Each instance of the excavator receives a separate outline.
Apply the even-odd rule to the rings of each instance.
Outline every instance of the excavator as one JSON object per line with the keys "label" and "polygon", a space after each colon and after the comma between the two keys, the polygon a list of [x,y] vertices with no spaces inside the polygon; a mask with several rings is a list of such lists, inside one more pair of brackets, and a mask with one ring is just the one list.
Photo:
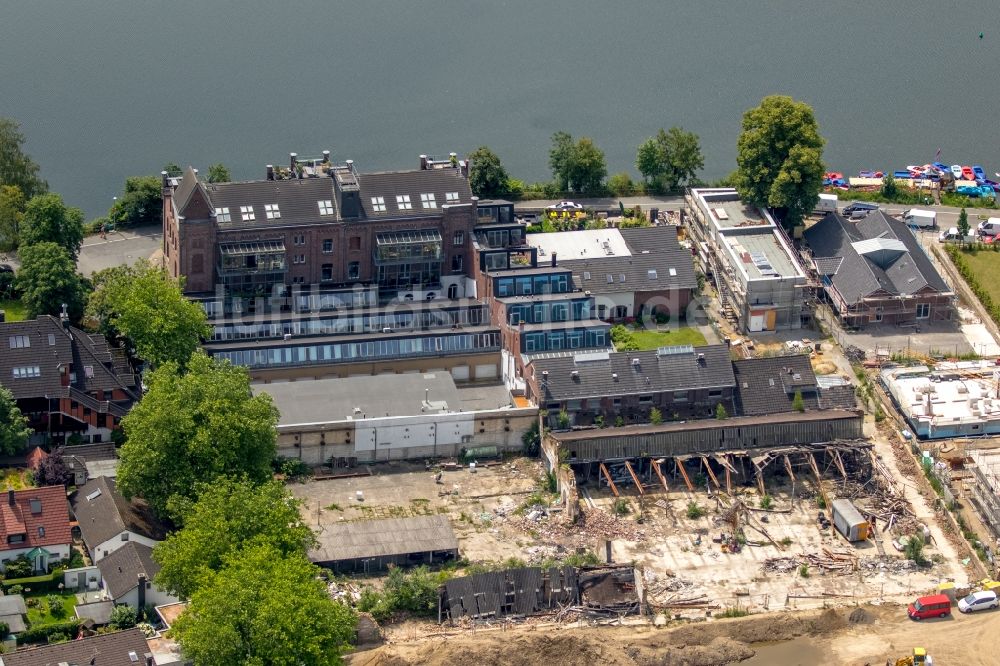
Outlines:
{"label": "excavator", "polygon": [[933,660],[931,656],[927,654],[926,649],[919,647],[914,647],[912,655],[899,658],[893,665],[887,659],[886,666],[933,666]]}

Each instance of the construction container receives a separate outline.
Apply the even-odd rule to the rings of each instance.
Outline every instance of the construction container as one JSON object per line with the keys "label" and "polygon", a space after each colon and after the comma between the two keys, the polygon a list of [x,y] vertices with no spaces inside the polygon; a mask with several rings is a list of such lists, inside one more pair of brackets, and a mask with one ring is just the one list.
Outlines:
{"label": "construction container", "polygon": [[834,526],[844,537],[853,542],[867,539],[869,534],[869,524],[851,502],[847,499],[837,499],[832,502],[832,511]]}

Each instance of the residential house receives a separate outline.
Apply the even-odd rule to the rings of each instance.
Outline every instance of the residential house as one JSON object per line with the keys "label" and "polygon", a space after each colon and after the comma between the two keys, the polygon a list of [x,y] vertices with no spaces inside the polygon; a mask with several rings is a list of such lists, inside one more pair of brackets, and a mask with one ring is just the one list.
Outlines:
{"label": "residential house", "polygon": [[103,336],[89,334],[51,316],[43,316],[34,320],[0,323],[0,344],[4,345],[0,358],[0,384],[11,390],[20,409],[29,419],[29,425],[40,435],[60,442],[75,434],[87,442],[108,441],[112,431],[119,428],[121,419],[139,397],[138,380],[122,350],[109,347]]}
{"label": "residential house", "polygon": [[4,570],[9,561],[25,556],[31,563],[36,572],[45,572],[52,565],[70,558],[72,541],[69,513],[65,490],[61,485],[21,490],[8,489],[6,501],[0,504],[0,565]]}
{"label": "residential house", "polygon": [[143,544],[130,541],[103,558],[97,563],[103,587],[108,598],[118,605],[124,604],[137,609],[177,602],[178,598],[161,589],[153,581],[161,567],[152,559],[152,548]]}
{"label": "residential house", "polygon": [[736,385],[736,413],[742,416],[754,416],[783,413],[795,411],[796,394],[800,396],[802,411],[829,409],[841,409],[848,410],[857,408],[853,384],[836,376],[823,379],[815,375],[808,353],[784,356],[762,357],[732,361]]}
{"label": "residential house", "polygon": [[138,497],[128,501],[117,491],[115,479],[106,477],[95,477],[77,489],[71,499],[71,505],[83,539],[94,563],[98,563],[105,557],[132,542],[151,547],[166,537],[166,528],[155,516],[146,502]]}
{"label": "residential house", "polygon": [[147,644],[146,638],[140,629],[134,628],[128,630],[91,636],[86,638],[36,647],[0,655],[0,666],[54,666],[59,665],[72,666],[155,666],[155,662]]}
{"label": "residential house", "polygon": [[917,239],[905,222],[874,209],[860,220],[848,219],[838,213],[828,213],[820,222],[806,230],[804,237],[812,256],[812,261],[832,308],[845,325],[859,328],[874,324],[918,324],[922,321],[939,321],[952,319],[954,309],[954,293],[937,271]]}

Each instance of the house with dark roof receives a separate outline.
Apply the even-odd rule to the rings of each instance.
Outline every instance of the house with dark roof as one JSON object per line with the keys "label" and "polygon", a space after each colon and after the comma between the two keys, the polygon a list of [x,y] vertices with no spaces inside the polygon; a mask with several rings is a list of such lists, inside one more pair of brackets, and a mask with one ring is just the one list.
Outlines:
{"label": "house with dark roof", "polygon": [[91,479],[76,490],[71,499],[71,506],[85,544],[94,563],[98,563],[106,557],[130,543],[137,543],[151,548],[166,537],[166,528],[155,516],[146,502],[138,497],[127,501],[117,490],[114,478],[100,476]]}
{"label": "house with dark roof", "polygon": [[54,666],[61,665],[85,666],[89,664],[96,666],[156,666],[144,635],[140,629],[134,628],[128,630],[91,636],[86,638],[32,648],[4,654],[0,657],[0,666]]}
{"label": "house with dark roof", "polygon": [[64,488],[60,485],[20,490],[8,489],[6,498],[0,506],[0,567],[5,569],[8,562],[23,556],[29,560],[36,572],[47,572],[50,566],[70,558],[72,539],[68,505]]}
{"label": "house with dark roof", "polygon": [[140,610],[148,605],[155,606],[177,602],[179,599],[163,590],[153,582],[161,567],[152,559],[152,547],[136,542],[130,542],[101,559],[97,564],[105,594],[117,605],[126,605]]}
{"label": "house with dark roof", "polygon": [[804,237],[812,257],[812,262],[834,311],[846,325],[856,327],[882,323],[898,325],[952,319],[954,307],[954,293],[937,271],[914,235],[904,222],[879,210],[873,210],[860,220],[848,219],[838,213],[829,213],[819,222],[805,231]]}
{"label": "house with dark roof", "polygon": [[539,407],[547,410],[550,426],[557,426],[559,413],[564,411],[570,416],[570,425],[588,425],[597,422],[599,417],[610,426],[620,416],[625,423],[648,423],[651,409],[658,408],[665,420],[714,416],[720,403],[729,414],[733,414],[735,381],[728,347],[724,345],[709,345],[698,347],[679,345],[652,351],[626,352],[585,352],[532,359],[526,370],[528,395]]}
{"label": "house with dark roof", "polygon": [[787,356],[761,357],[733,361],[733,369],[736,382],[736,414],[744,416],[770,415],[795,411],[796,394],[801,397],[801,411],[829,409],[841,409],[848,410],[857,408],[853,387],[849,381],[821,381],[815,374],[807,353]]}
{"label": "house with dark roof", "polygon": [[113,430],[119,428],[121,420],[139,396],[137,378],[122,350],[109,347],[103,336],[89,334],[51,316],[43,316],[34,320],[0,323],[0,384],[9,389],[34,430],[58,441],[75,434],[87,442],[108,441]]}

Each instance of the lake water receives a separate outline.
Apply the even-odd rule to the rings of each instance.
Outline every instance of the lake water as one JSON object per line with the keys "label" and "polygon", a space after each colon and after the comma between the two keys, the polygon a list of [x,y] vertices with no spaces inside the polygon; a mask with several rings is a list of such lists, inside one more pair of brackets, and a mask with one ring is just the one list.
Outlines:
{"label": "lake water", "polygon": [[95,2],[0,0],[0,114],[21,120],[28,148],[53,188],[92,216],[104,211],[128,174],[157,173],[168,160],[202,168],[221,160],[240,178],[263,177],[265,163],[283,164],[291,150],[303,155],[331,149],[336,160],[353,158],[362,170],[415,168],[419,154],[465,153],[484,143],[495,149],[514,176],[530,180],[548,179],[547,150],[553,131],[591,136],[606,153],[610,171],[632,170],[636,146],[659,128],[677,124],[700,135],[706,159],[705,179],[720,177],[735,168],[735,144],[742,112],[768,93],[788,93],[813,105],[827,143],[829,168],[851,173],[861,168],[887,169],[931,161],[940,147],[942,162],[984,165],[990,173],[1000,170],[996,115],[1000,94],[995,75],[1000,53],[1000,3],[968,5],[921,0],[907,2],[672,0],[599,1],[595,0],[403,0],[268,2],[225,0],[102,0]]}

